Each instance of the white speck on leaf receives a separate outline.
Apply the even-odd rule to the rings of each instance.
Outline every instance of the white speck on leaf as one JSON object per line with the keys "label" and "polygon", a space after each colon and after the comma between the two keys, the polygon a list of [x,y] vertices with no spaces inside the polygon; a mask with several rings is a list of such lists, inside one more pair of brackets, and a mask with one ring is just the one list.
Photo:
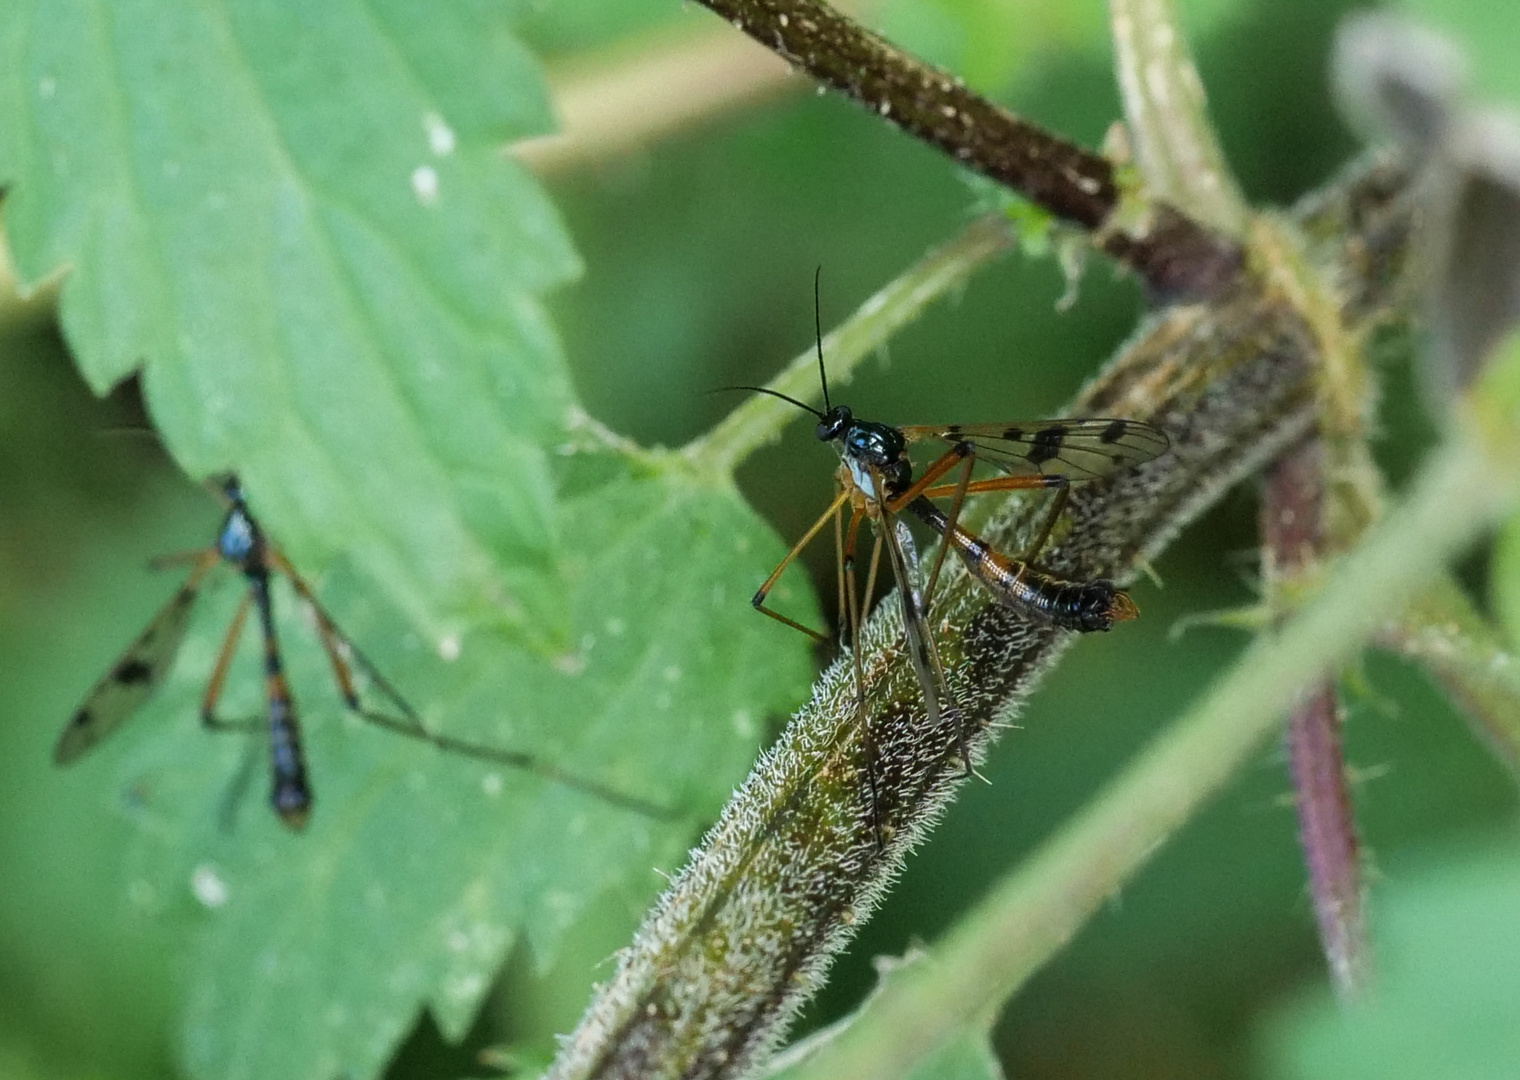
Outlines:
{"label": "white speck on leaf", "polygon": [[677,665],[670,665],[663,672],[663,676],[666,681],[673,683],[679,681],[683,673],[681,668]]}
{"label": "white speck on leaf", "polygon": [[755,722],[753,714],[747,709],[739,709],[733,714],[732,723],[735,732],[742,738],[752,738],[755,733]]}
{"label": "white speck on leaf", "polygon": [[584,670],[585,662],[581,653],[569,652],[556,656],[551,662],[551,666],[562,675],[571,676],[579,675]]}
{"label": "white speck on leaf", "polygon": [[456,135],[441,116],[435,113],[426,113],[423,118],[423,125],[429,147],[434,154],[441,157],[451,154],[456,146]]}
{"label": "white speck on leaf", "polygon": [[626,624],[624,620],[618,617],[612,617],[607,619],[604,625],[607,632],[611,636],[621,636],[626,630]]}
{"label": "white speck on leaf", "polygon": [[437,653],[442,660],[449,661],[456,661],[462,653],[462,644],[461,637],[457,634],[450,634],[441,639],[437,645]]}
{"label": "white speck on leaf", "polygon": [[439,181],[437,171],[430,166],[424,165],[416,168],[411,175],[411,184],[418,201],[423,206],[433,205],[437,200],[439,189]]}
{"label": "white speck on leaf", "polygon": [[488,797],[494,797],[500,794],[504,785],[501,775],[496,772],[489,772],[482,777],[481,786],[483,793]]}
{"label": "white speck on leaf", "polygon": [[45,100],[50,99],[55,95],[57,86],[56,81],[52,76],[43,76],[38,83],[38,91],[39,97]]}
{"label": "white speck on leaf", "polygon": [[230,888],[215,868],[207,864],[201,864],[194,869],[191,876],[191,892],[204,907],[214,911],[224,906],[230,898]]}

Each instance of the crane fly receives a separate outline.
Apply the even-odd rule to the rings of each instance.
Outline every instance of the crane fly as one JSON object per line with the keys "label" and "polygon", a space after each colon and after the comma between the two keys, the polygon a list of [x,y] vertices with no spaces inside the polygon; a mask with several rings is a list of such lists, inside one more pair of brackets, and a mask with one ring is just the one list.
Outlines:
{"label": "crane fly", "polygon": [[[827,645],[829,637],[767,606],[765,601],[783,572],[831,521],[835,533],[840,605],[854,665],[858,715],[865,721],[865,688],[859,647],[861,629],[884,550],[897,586],[907,652],[922,693],[928,722],[934,726],[948,713],[957,726],[957,742],[966,771],[971,769],[964,726],[927,620],[946,551],[953,548],[971,573],[999,601],[1058,628],[1080,632],[1107,631],[1116,622],[1136,618],[1139,608],[1111,580],[1067,581],[1041,571],[1033,565],[1064,508],[1071,485],[1102,477],[1158,457],[1171,445],[1164,431],[1142,422],[1113,418],[1045,420],[978,425],[896,426],[856,418],[848,406],[831,404],[822,352],[815,277],[815,325],[823,412],[769,387],[736,387],[778,397],[817,417],[816,438],[832,444],[839,456],[835,499],[770,574],[751,600],[759,611]],[[1004,555],[958,523],[965,498],[990,492],[1051,489],[1052,499],[1034,541],[1021,559]],[[917,589],[909,536],[896,517],[907,510],[943,538],[923,590]],[[856,552],[861,521],[870,520],[875,538],[863,593],[856,589]],[[915,479],[908,445],[935,440],[949,447]],[[979,460],[995,467],[1001,475],[973,480],[973,469]],[[868,725],[864,734],[869,762],[872,744]],[[950,499],[947,513],[934,499]],[[874,803],[875,775],[868,767]],[[954,482],[944,482],[958,469]]]}
{"label": "crane fly", "polygon": [[[156,565],[190,563],[188,578],[90,691],[61,733],[52,756],[58,765],[70,764],[113,732],[155,693],[172,666],[186,636],[191,613],[206,577],[221,562],[241,573],[247,589],[226,632],[201,700],[201,723],[210,730],[247,730],[247,725],[218,717],[217,706],[236,647],[241,639],[250,608],[255,609],[260,629],[271,776],[271,803],[281,822],[296,831],[309,819],[313,801],[295,702],[288,685],[274,619],[272,579],[282,575],[313,614],[316,630],[346,708],[374,725],[453,753],[525,771],[653,817],[669,817],[670,810],[563,771],[531,755],[481,745],[433,732],[342,631],[319,603],[307,583],[269,541],[249,509],[240,483],[230,476],[220,483],[227,510],[212,548],[156,559]],[[357,692],[353,669],[357,668],[397,716],[364,707]]]}

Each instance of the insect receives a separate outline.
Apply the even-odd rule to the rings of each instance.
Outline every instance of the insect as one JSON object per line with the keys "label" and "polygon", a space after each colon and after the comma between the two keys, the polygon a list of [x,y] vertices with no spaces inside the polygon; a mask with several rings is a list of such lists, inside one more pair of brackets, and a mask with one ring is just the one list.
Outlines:
{"label": "insect", "polygon": [[[152,696],[172,666],[186,635],[189,618],[206,575],[219,563],[228,563],[243,575],[247,589],[227,630],[201,701],[201,724],[212,730],[246,730],[247,725],[222,719],[216,711],[228,670],[251,608],[256,610],[261,634],[271,773],[271,804],[284,825],[299,831],[309,818],[313,800],[295,703],[286,680],[273,612],[272,578],[283,575],[313,614],[317,631],[345,706],[368,722],[454,753],[526,771],[653,817],[669,817],[670,810],[565,772],[529,754],[483,746],[433,732],[336,625],[316,599],[306,582],[270,543],[250,511],[238,479],[228,476],[219,485],[228,508],[212,548],[157,559],[157,566],[190,563],[190,575],[109,670],[100,677],[59,735],[53,757],[59,766],[73,762],[113,732]],[[398,716],[365,709],[356,690],[351,664],[361,671]]]}
{"label": "insect", "polygon": [[[962,762],[970,769],[964,731],[927,618],[946,551],[953,548],[974,576],[1000,601],[1064,629],[1083,632],[1104,630],[1139,613],[1131,598],[1108,580],[1065,581],[1032,566],[1064,508],[1071,486],[1156,458],[1170,446],[1165,432],[1145,423],[1114,418],[1050,420],[981,425],[894,426],[857,418],[847,406],[830,403],[818,324],[818,361],[824,411],[766,387],[740,387],[783,399],[817,417],[816,438],[833,445],[840,457],[834,500],[762,584],[751,603],[763,613],[826,644],[828,637],[765,605],[767,597],[786,568],[832,520],[835,531],[840,603],[855,669],[858,708],[864,716],[864,683],[858,641],[883,549],[897,585],[907,651],[922,692],[929,724],[937,724],[947,712],[955,719]],[[957,523],[965,498],[994,491],[1052,489],[1051,504],[1027,554],[1019,560],[1000,553]],[[906,509],[944,537],[923,590],[916,588],[906,533],[895,517]],[[875,536],[864,593],[856,590],[855,561],[861,520],[870,520]],[[916,478],[907,450],[910,444],[932,439],[950,446]],[[984,460],[1002,473],[994,478],[972,479],[976,462]],[[948,513],[931,501],[950,498]],[[842,522],[846,506],[850,512],[848,526]],[[956,481],[944,482],[958,468]]]}

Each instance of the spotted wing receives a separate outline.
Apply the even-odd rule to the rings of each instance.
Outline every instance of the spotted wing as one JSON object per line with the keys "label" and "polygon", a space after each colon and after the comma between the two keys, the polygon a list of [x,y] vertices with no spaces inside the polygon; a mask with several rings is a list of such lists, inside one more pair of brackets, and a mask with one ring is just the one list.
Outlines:
{"label": "spotted wing", "polygon": [[109,670],[99,679],[63,729],[53,751],[56,764],[69,764],[115,730],[156,691],[172,664],[183,641],[202,577],[219,560],[215,550],[200,554],[188,579],[160,610]]}
{"label": "spotted wing", "polygon": [[1167,450],[1171,443],[1163,430],[1142,422],[1115,418],[1084,418],[1078,419],[1022,421],[994,424],[902,427],[902,431],[908,442],[935,439],[951,443],[968,442],[974,446],[978,458],[1009,474],[1063,476],[1075,483],[1095,479],[1156,458]]}

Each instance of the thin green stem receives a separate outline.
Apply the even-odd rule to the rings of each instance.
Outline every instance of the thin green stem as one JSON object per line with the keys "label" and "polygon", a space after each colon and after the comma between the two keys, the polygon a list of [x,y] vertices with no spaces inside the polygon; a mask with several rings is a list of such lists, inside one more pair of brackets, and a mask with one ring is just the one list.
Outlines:
{"label": "thin green stem", "polygon": [[1276,635],[1263,637],[1199,703],[1149,747],[1078,817],[1000,884],[919,964],[884,989],[851,1027],[812,1059],[802,1076],[843,1080],[899,1076],[985,1012],[989,1001],[1002,1001],[1063,947],[1099,906],[1128,880],[1173,833],[1281,728],[1282,716],[1300,691],[1346,660],[1514,502],[1514,478],[1473,442],[1461,441],[1445,446],[1423,473],[1406,504],[1383,523],[1362,547],[1344,560],[1322,593]]}
{"label": "thin green stem", "polygon": [[1436,582],[1381,629],[1379,644],[1421,666],[1464,712],[1477,733],[1502,762],[1520,779],[1520,662],[1499,631],[1488,623],[1455,581],[1448,576]]}
{"label": "thin green stem", "polygon": [[[975,220],[960,235],[925,256],[907,271],[866,300],[852,316],[824,337],[822,344],[830,385],[846,385],[857,364],[889,341],[904,326],[917,318],[932,301],[963,286],[973,273],[1012,246],[1016,238],[1007,220],[1000,215],[988,215]],[[769,395],[752,395],[709,432],[683,448],[682,453],[697,468],[727,477],[745,457],[776,437],[785,426],[798,420],[798,409]],[[805,402],[822,401],[815,348],[810,344],[768,384],[768,388]]]}
{"label": "thin green stem", "polygon": [[1110,0],[1110,16],[1119,85],[1122,91],[1126,121],[1147,197],[1169,202],[1194,219],[1238,240],[1243,235],[1249,213],[1209,122],[1204,91],[1171,0]]}

